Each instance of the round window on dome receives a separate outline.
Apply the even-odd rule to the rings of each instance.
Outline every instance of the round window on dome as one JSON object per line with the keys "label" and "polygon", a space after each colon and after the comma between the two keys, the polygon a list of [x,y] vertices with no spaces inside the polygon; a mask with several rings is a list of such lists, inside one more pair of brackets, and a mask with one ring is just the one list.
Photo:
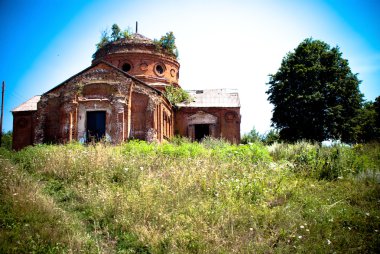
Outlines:
{"label": "round window on dome", "polygon": [[162,76],[165,70],[163,66],[164,65],[158,64],[155,66],[155,70],[158,75]]}
{"label": "round window on dome", "polygon": [[131,64],[127,63],[124,63],[122,66],[122,70],[125,72],[129,72],[132,68]]}

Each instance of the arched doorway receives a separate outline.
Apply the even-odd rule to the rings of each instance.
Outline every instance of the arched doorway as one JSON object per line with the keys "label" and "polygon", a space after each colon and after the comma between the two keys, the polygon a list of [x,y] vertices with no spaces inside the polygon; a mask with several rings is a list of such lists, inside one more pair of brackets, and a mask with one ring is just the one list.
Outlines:
{"label": "arched doorway", "polygon": [[188,135],[192,140],[201,141],[204,137],[208,136],[215,137],[215,130],[217,122],[217,117],[213,115],[206,113],[202,111],[198,111],[197,113],[192,115],[188,117]]}

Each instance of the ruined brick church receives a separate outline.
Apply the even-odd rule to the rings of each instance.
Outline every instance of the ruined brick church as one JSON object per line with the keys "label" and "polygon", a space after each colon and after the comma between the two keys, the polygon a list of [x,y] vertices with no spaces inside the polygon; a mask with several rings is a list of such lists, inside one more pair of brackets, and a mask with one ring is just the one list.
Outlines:
{"label": "ruined brick church", "polygon": [[13,117],[13,148],[17,150],[29,145],[41,143],[65,143],[74,140],[81,142],[87,142],[94,138],[103,138],[112,143],[118,143],[132,139],[161,142],[177,135],[188,137],[193,140],[200,140],[206,136],[225,139],[233,143],[240,143],[240,101],[236,90],[221,89],[199,90],[188,91],[191,96],[191,102],[172,105],[164,95],[165,87],[170,86],[180,87],[178,83],[180,65],[175,56],[164,51],[159,50],[153,41],[135,32],[130,38],[124,38],[111,42],[100,48],[95,52],[91,66],[78,73],[40,96],[35,96],[17,107],[12,111]]}

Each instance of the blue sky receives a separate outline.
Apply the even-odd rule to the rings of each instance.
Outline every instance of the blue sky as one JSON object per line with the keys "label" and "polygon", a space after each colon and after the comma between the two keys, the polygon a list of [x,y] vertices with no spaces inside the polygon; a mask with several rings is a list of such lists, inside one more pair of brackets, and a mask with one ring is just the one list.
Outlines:
{"label": "blue sky", "polygon": [[261,134],[269,130],[272,106],[268,103],[266,94],[268,75],[277,71],[285,54],[295,48],[300,42],[309,37],[322,40],[334,47],[338,45],[343,53],[343,57],[349,60],[352,71],[363,81],[360,87],[367,100],[374,100],[380,93],[380,1],[370,0],[355,1],[319,0],[304,1],[300,0],[285,0],[251,1],[247,0],[175,1],[125,1],[44,0],[0,0],[0,50],[1,54],[0,79],[6,81],[5,106],[3,129],[7,131],[12,129],[12,116],[10,111],[18,105],[32,97],[43,93],[90,65],[92,55],[96,50],[95,45],[99,40],[101,31],[117,23],[121,27],[134,29],[135,21],[139,21],[139,33],[151,38],[157,38],[169,31],[174,31],[179,52],[180,72],[180,85],[185,89],[220,88],[237,88],[240,94],[242,121],[241,130],[243,134],[255,127]]}

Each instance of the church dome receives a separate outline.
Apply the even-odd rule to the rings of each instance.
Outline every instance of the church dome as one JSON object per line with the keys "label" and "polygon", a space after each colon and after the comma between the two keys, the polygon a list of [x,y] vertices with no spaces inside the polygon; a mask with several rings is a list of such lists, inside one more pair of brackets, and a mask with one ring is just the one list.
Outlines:
{"label": "church dome", "polygon": [[93,64],[101,60],[108,62],[113,65],[151,85],[161,90],[164,90],[165,86],[170,85],[178,86],[179,70],[180,66],[174,54],[163,49],[156,43],[152,40],[140,34],[136,33],[127,38],[122,38],[108,43],[97,50],[93,56]]}
{"label": "church dome", "polygon": [[93,56],[94,57],[94,61],[99,60],[105,56],[109,54],[120,53],[124,53],[137,50],[144,51],[151,53],[155,50],[155,46],[154,41],[140,34],[134,33],[136,34],[132,34],[129,38],[122,38],[115,41],[110,42],[105,45],[97,50]]}

